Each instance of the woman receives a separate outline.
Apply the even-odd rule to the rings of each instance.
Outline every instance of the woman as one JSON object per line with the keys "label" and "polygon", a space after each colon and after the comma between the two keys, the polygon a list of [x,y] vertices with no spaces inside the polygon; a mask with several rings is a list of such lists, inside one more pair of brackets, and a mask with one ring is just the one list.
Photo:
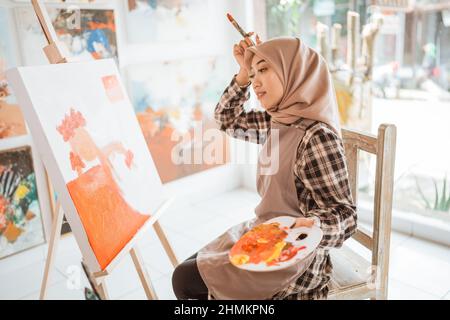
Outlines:
{"label": "woman", "polygon": [[[224,92],[215,110],[215,116],[222,130],[235,137],[263,144],[258,163],[257,188],[262,200],[255,209],[256,218],[233,227],[203,248],[176,268],[173,275],[174,292],[179,299],[326,299],[332,267],[329,255],[329,248],[338,247],[356,231],[356,213],[350,189],[338,117],[336,100],[329,72],[323,58],[297,38],[291,37],[275,38],[262,43],[257,35],[257,46],[248,46],[249,38],[234,46],[234,55],[241,69]],[[320,246],[301,263],[280,271],[264,272],[249,272],[234,267],[228,260],[228,252],[236,241],[253,226],[279,215],[297,216],[296,226],[311,226],[316,220],[324,233]],[[249,99],[249,79],[265,111],[245,111],[242,104]],[[266,169],[268,153],[271,164],[271,170]]]}

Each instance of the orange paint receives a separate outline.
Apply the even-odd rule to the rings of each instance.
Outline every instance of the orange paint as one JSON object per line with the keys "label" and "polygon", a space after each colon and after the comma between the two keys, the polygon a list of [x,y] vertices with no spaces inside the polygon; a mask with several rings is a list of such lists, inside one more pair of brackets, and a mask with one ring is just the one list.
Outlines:
{"label": "orange paint", "polygon": [[[230,256],[233,258],[232,263],[239,265],[246,263],[258,264],[262,262],[265,262],[267,266],[278,266],[280,262],[284,262],[290,260],[301,250],[307,249],[305,246],[297,247],[293,246],[292,243],[284,241],[288,234],[284,229],[280,227],[278,223],[272,223],[268,224],[262,224],[255,227],[243,235],[235,244],[230,251]],[[243,260],[238,259],[243,256],[248,257]]]}
{"label": "orange paint", "polygon": [[[165,183],[193,174],[209,169],[228,162],[230,158],[230,154],[226,135],[222,134],[223,141],[203,142],[203,147],[213,144],[218,144],[217,149],[222,151],[223,158],[223,162],[209,164],[205,163],[199,164],[175,164],[172,160],[172,151],[181,141],[190,141],[195,135],[194,128],[192,128],[186,133],[184,140],[180,138],[181,133],[177,132],[175,136],[180,137],[178,140],[171,137],[176,129],[169,123],[165,123],[162,129],[156,120],[168,114],[160,111],[156,112],[149,108],[142,112],[137,113],[137,117],[146,141],[148,147],[154,161],[162,182]],[[202,137],[208,129],[209,131],[217,126],[214,120],[209,120],[203,117],[203,128]],[[193,114],[198,121],[200,118],[200,111]]]}
{"label": "orange paint", "polygon": [[9,241],[7,242],[13,243],[16,241],[23,232],[23,230],[15,226],[15,224],[11,222],[8,222],[6,228],[3,233],[3,236]]}
{"label": "orange paint", "polygon": [[104,84],[105,91],[111,103],[116,103],[124,99],[124,95],[120,86],[120,85],[119,81],[115,75],[111,75],[113,76],[106,76],[102,78],[103,86]]}
{"label": "orange paint", "polygon": [[86,121],[81,113],[71,108],[69,114],[65,116],[65,117],[62,122],[58,127],[57,125],[57,131],[63,136],[63,140],[66,142],[73,138],[75,134],[75,130],[82,127],[86,125]]}
{"label": "orange paint", "polygon": [[[80,112],[71,109],[57,129],[70,147],[70,155],[71,169],[77,172],[77,178],[66,184],[73,202],[76,208],[90,245],[102,270],[106,268],[150,217],[150,213],[141,213],[132,208],[123,196],[120,188],[113,176],[114,169],[108,157],[118,154],[122,156],[127,167],[132,171],[134,155],[132,151],[127,149],[119,142],[113,142],[101,148],[97,146],[89,133],[85,128],[86,120]],[[85,162],[97,160],[100,164],[88,168]]]}
{"label": "orange paint", "polygon": [[91,30],[104,29],[108,29],[112,32],[114,33],[116,32],[116,28],[114,20],[114,19],[113,15],[112,17],[107,17],[109,18],[107,23],[103,23],[99,22],[91,21],[88,22],[88,28]]}
{"label": "orange paint", "polygon": [[67,187],[77,210],[90,244],[102,270],[104,270],[114,258],[134,236],[139,229],[151,216],[142,215],[132,208],[131,208],[122,196],[119,188],[108,170],[99,165],[90,169],[74,180],[68,183]]}
{"label": "orange paint", "polygon": [[271,262],[268,260],[275,260],[278,256],[272,258],[278,244],[283,242],[287,235],[287,232],[280,229],[278,223],[272,223],[270,224],[262,224],[255,227],[243,235],[232,248],[230,254],[233,256],[243,254],[248,255],[249,259],[248,263],[252,263],[257,264],[261,262]]}
{"label": "orange paint", "polygon": [[99,155],[99,151],[95,143],[92,139],[90,135],[84,128],[81,127],[74,129],[74,133],[72,137],[71,137],[69,141],[71,148],[71,150],[85,161],[92,161],[96,159]]}

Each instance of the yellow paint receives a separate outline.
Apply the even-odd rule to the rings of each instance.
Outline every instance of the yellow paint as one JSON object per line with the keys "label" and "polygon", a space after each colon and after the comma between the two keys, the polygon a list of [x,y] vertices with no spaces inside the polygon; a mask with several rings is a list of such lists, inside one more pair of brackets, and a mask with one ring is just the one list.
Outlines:
{"label": "yellow paint", "polygon": [[238,254],[233,256],[232,256],[231,260],[232,264],[237,265],[241,265],[247,263],[250,259],[251,258],[247,255],[242,254]]}
{"label": "yellow paint", "polygon": [[19,185],[14,195],[14,199],[17,203],[18,202],[22,199],[28,194],[29,190],[25,185]]}
{"label": "yellow paint", "polygon": [[277,258],[280,256],[282,250],[286,244],[286,242],[285,241],[281,241],[276,244],[275,247],[273,254],[266,260],[266,263],[268,263]]}

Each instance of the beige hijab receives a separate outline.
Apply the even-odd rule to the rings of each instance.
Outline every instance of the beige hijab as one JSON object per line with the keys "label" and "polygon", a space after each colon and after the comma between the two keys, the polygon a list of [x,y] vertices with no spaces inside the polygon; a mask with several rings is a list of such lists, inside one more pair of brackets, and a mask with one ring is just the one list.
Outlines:
{"label": "beige hijab", "polygon": [[271,39],[260,44],[247,49],[244,56],[246,66],[249,71],[254,54],[267,61],[275,71],[282,82],[284,93],[279,105],[266,109],[274,121],[288,125],[293,123],[302,118],[320,121],[330,125],[341,137],[341,130],[335,93],[330,74],[325,61],[317,52],[307,46],[298,37],[281,37]]}

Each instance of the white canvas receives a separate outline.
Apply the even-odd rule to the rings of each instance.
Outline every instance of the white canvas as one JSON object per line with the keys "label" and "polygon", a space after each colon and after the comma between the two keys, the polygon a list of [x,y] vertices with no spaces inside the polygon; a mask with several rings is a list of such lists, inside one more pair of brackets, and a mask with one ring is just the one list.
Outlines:
{"label": "white canvas", "polygon": [[[88,263],[93,270],[104,270],[124,249],[144,225],[149,225],[157,219],[153,215],[164,199],[162,184],[141,132],[132,106],[127,96],[114,61],[110,59],[100,61],[33,67],[22,67],[9,71],[7,76],[17,96],[49,174],[61,199],[64,210],[73,231]],[[104,212],[104,207],[109,207],[108,213]]]}

